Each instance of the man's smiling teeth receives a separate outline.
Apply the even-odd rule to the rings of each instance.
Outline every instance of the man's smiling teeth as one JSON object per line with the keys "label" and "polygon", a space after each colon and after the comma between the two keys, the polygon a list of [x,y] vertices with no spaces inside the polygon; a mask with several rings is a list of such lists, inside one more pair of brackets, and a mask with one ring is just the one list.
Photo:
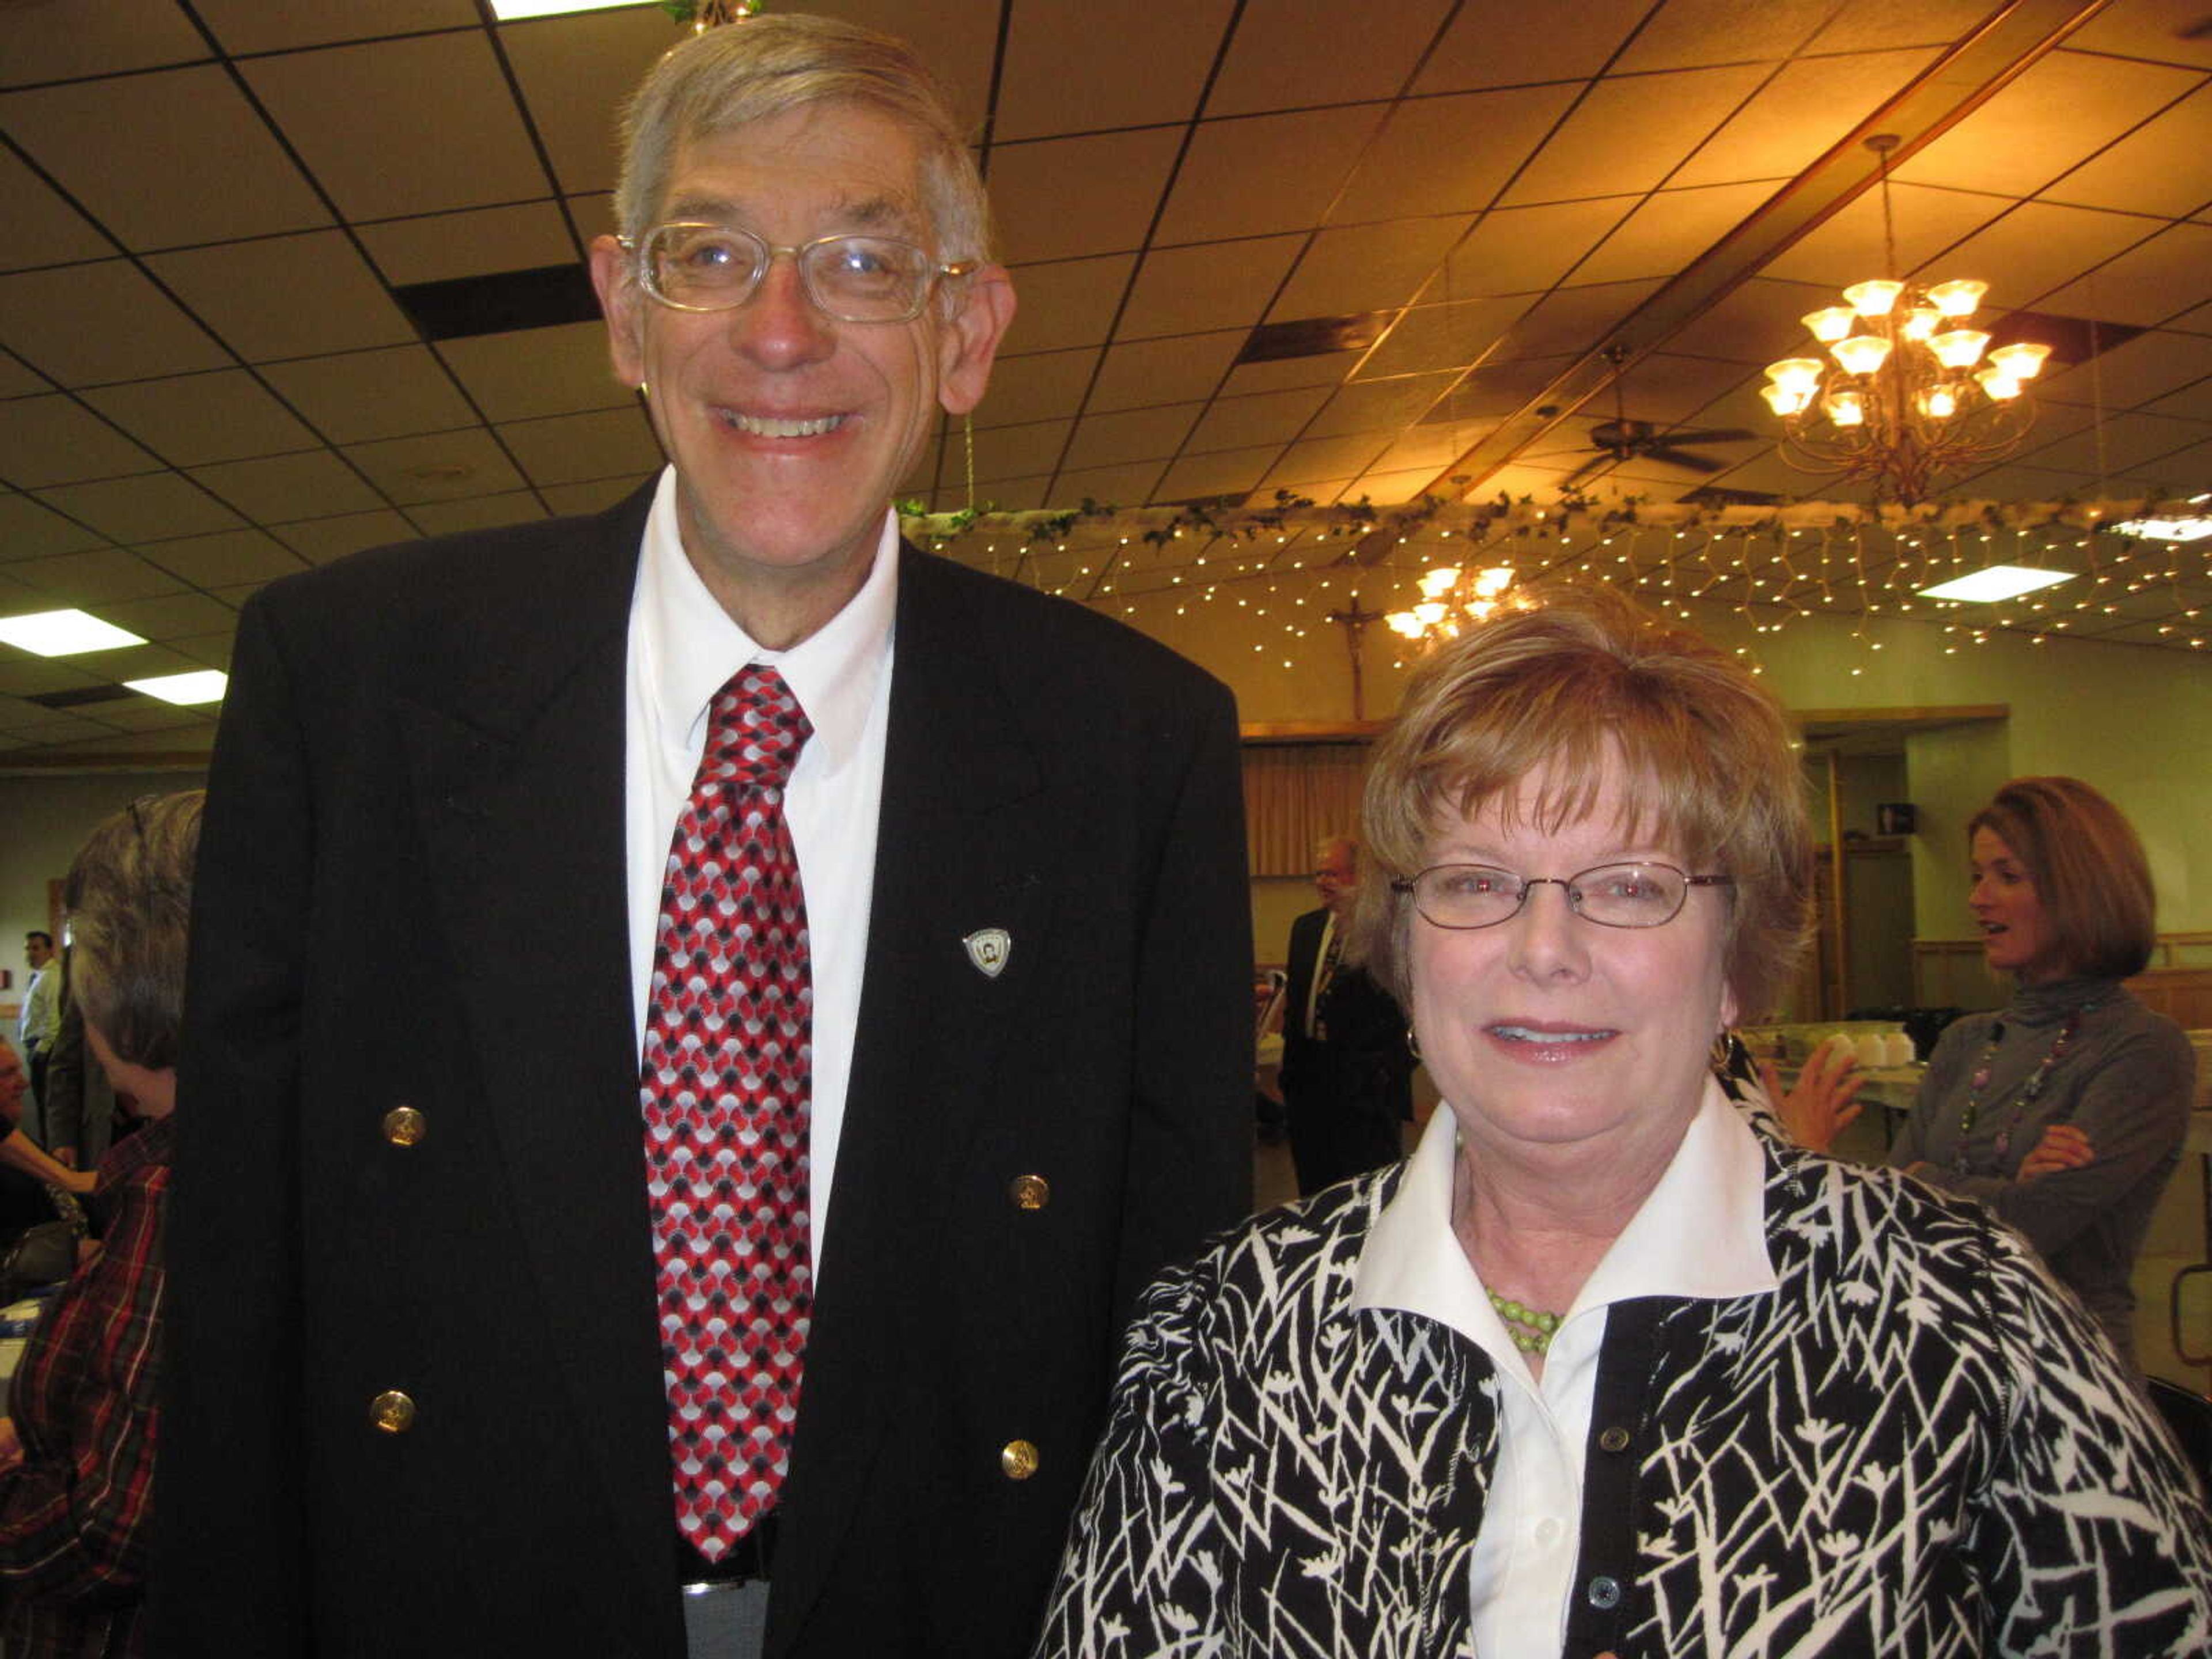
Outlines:
{"label": "man's smiling teeth", "polygon": [[775,438],[794,438],[820,435],[838,428],[847,417],[840,414],[806,419],[787,419],[732,411],[725,413],[726,423],[744,434]]}
{"label": "man's smiling teeth", "polygon": [[1540,1031],[1514,1024],[1498,1024],[1491,1028],[1497,1035],[1508,1040],[1548,1043],[1584,1042],[1601,1040],[1613,1034],[1608,1030],[1564,1031]]}

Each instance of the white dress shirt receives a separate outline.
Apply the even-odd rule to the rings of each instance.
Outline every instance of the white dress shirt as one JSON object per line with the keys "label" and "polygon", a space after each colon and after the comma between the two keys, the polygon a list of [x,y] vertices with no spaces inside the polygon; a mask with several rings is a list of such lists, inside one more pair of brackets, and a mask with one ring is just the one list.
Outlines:
{"label": "white dress shirt", "polygon": [[1559,1659],[1579,1549],[1584,1457],[1609,1304],[1646,1296],[1718,1299],[1771,1291],[1778,1285],[1765,1245],[1764,1158],[1755,1135],[1716,1083],[1709,1081],[1695,1116],[1659,1182],[1584,1284],[1549,1345],[1540,1379],[1533,1376],[1452,1229],[1452,1192],[1457,1148],[1456,1122],[1447,1103],[1434,1113],[1394,1200],[1378,1218],[1358,1261],[1352,1306],[1401,1308],[1444,1323],[1480,1346],[1496,1364],[1500,1404],[1498,1455],[1470,1565],[1474,1648],[1487,1659]]}
{"label": "white dress shirt", "polygon": [[776,667],[814,726],[786,789],[785,812],[800,868],[806,906],[813,991],[810,1187],[812,1255],[818,1268],[854,1043],[868,935],[892,670],[899,541],[895,514],[888,509],[875,560],[861,590],[820,630],[785,652],[761,648],[722,611],[681,547],[672,469],[664,471],[647,520],[629,618],[624,705],[628,892],[635,1032],[641,1052],[658,918],[670,844],[703,750],[710,702],[733,673],[756,661]]}

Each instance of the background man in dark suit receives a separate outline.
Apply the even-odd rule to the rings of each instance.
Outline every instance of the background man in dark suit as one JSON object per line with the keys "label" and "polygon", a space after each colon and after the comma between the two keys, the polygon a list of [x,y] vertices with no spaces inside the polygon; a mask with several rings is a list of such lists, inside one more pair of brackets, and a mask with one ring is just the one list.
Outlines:
{"label": "background man in dark suit", "polygon": [[1284,1044],[1279,1083],[1285,1103],[1293,1163],[1302,1195],[1395,1160],[1402,1154],[1401,1122],[1410,1118],[1412,1060],[1406,1041],[1407,1020],[1393,997],[1360,968],[1339,959],[1358,886],[1358,845],[1346,837],[1330,837],[1317,844],[1314,881],[1323,906],[1297,917],[1291,928],[1282,1028]]}
{"label": "background man in dark suit", "polygon": [[[1105,1403],[1118,1335],[1138,1289],[1249,1201],[1249,959],[1234,708],[1224,689],[1170,654],[1087,612],[902,548],[886,503],[936,416],[974,405],[1014,307],[972,163],[934,88],[898,43],[819,17],[775,15],[710,31],[665,58],[632,109],[616,239],[591,251],[617,372],[645,398],[672,465],[658,483],[603,515],[381,550],[270,586],[243,615],[210,797],[196,910],[171,1260],[175,1291],[155,1598],[170,1655],[675,1654],[757,1650],[783,1656],[1024,1652]],[[662,918],[729,684],[768,664],[809,726],[780,803],[803,884],[811,984],[803,1377],[773,1516],[720,1554],[678,1542],[668,1392],[690,1335],[662,1323],[655,1249],[668,1214],[641,1139],[641,1046],[665,1009]],[[756,1200],[730,1188],[717,1237],[754,1228]]]}

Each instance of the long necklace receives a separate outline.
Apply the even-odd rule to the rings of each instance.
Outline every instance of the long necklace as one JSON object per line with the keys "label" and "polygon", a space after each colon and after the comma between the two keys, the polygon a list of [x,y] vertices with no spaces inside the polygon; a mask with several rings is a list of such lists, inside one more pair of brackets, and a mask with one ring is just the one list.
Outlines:
{"label": "long necklace", "polygon": [[[2057,1036],[2018,1096],[2016,1104],[2023,1109],[2033,1103],[2042,1092],[2052,1071],[2068,1051],[2085,1015],[2100,1006],[2108,998],[2099,998],[2082,1004],[2069,1012]],[[1961,1141],[1972,1131],[1981,1112],[1983,1093],[1990,1080],[1992,1063],[2003,1036],[2003,1021],[1994,1024],[1991,1035],[1970,1077],[1970,1094],[1960,1115],[1960,1132]]]}
{"label": "long necklace", "polygon": [[1486,1290],[1490,1302],[1506,1326],[1516,1346],[1522,1352],[1540,1356],[1546,1352],[1563,1318],[1559,1314],[1532,1309],[1493,1290]]}

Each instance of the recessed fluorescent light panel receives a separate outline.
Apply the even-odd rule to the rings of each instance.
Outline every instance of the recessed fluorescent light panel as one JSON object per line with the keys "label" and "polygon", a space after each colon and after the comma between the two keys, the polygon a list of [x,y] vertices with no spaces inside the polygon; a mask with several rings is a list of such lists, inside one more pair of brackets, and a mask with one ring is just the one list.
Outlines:
{"label": "recessed fluorescent light panel", "polygon": [[639,0],[491,0],[491,9],[497,20],[503,21],[564,14],[611,9],[635,5]]}
{"label": "recessed fluorescent light panel", "polygon": [[145,639],[75,609],[0,618],[0,641],[44,657],[56,657],[145,644]]}
{"label": "recessed fluorescent light panel", "polygon": [[2212,536],[2212,517],[2192,516],[2185,518],[2162,519],[2137,519],[2116,522],[2108,527],[2115,532],[2144,539],[2175,542],[2192,541]]}
{"label": "recessed fluorescent light panel", "polygon": [[186,706],[219,702],[227,690],[227,675],[222,672],[209,670],[125,682],[129,689],[175,705]]}
{"label": "recessed fluorescent light panel", "polygon": [[1940,599],[1987,603],[2001,602],[2070,580],[2075,573],[2001,564],[1990,567],[1920,592],[1922,597]]}

